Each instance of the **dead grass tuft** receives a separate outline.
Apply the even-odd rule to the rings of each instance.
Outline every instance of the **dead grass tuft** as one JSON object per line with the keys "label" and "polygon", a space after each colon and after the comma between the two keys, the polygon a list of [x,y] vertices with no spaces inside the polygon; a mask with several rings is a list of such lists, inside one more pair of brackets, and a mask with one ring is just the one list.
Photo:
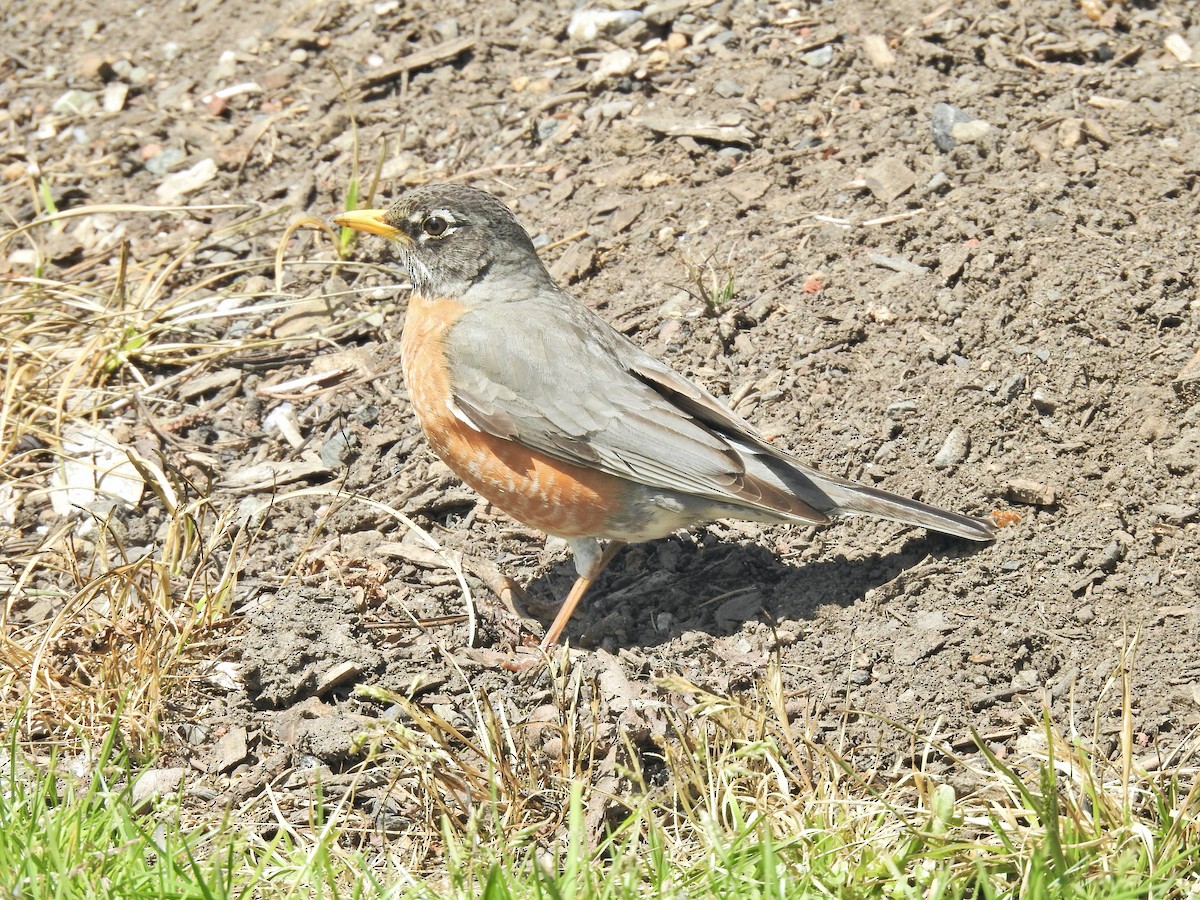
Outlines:
{"label": "dead grass tuft", "polygon": [[[245,328],[234,338],[228,324],[237,317],[258,319],[293,302],[267,293],[238,293],[236,287],[250,275],[270,270],[275,260],[257,259],[217,266],[196,262],[199,251],[277,214],[244,213],[223,228],[196,228],[197,240],[167,237],[163,249],[138,260],[124,234],[123,217],[154,215],[167,234],[187,232],[181,210],[128,206],[97,206],[47,213],[31,223],[0,234],[0,260],[7,260],[9,272],[0,272],[0,349],[5,371],[0,392],[0,584],[5,596],[0,618],[0,709],[13,722],[21,709],[28,736],[65,742],[102,733],[116,716],[132,749],[152,746],[167,697],[216,660],[205,636],[228,613],[243,536],[232,524],[233,509],[214,506],[209,483],[194,483],[159,449],[160,439],[138,441],[148,428],[170,445],[176,387],[233,356],[280,347],[267,331]],[[69,223],[82,243],[66,264],[52,265],[50,247]],[[131,539],[125,511],[139,506],[153,528]]]}

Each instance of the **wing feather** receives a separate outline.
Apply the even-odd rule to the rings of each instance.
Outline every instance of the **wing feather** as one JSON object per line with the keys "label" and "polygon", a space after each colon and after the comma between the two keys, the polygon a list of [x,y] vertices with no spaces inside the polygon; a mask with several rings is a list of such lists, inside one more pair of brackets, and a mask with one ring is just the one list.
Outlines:
{"label": "wing feather", "polygon": [[[711,395],[645,353],[589,311],[564,296],[477,306],[461,317],[447,335],[453,403],[482,431],[520,443],[566,462],[594,468],[654,487],[813,522],[829,521],[819,505],[823,495],[803,499],[756,460],[747,460],[762,443],[748,424]],[[540,334],[512,336],[525,322],[545,323]],[[748,472],[748,461],[760,471]]]}

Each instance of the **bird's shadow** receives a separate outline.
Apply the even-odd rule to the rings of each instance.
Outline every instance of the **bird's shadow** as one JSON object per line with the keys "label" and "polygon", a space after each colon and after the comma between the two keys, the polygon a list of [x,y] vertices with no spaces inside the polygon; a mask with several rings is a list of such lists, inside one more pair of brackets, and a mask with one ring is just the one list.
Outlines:
{"label": "bird's shadow", "polygon": [[[814,618],[821,605],[849,606],[863,599],[872,589],[889,584],[931,557],[940,560],[962,558],[988,545],[937,535],[916,533],[896,550],[853,558],[832,550],[829,556],[806,563],[785,562],[761,544],[749,541],[696,542],[690,535],[624,547],[585,598],[568,627],[565,637],[578,647],[605,645],[613,649],[659,646],[687,631],[701,631],[714,636],[735,633],[747,620],[760,619],[770,622]],[[544,600],[564,597],[576,575],[572,562],[566,559],[528,585],[532,595]]]}

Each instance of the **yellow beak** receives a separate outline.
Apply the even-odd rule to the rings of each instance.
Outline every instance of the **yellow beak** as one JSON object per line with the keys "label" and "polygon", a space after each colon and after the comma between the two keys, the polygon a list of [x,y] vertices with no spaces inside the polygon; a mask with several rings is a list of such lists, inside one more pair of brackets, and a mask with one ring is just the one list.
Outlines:
{"label": "yellow beak", "polygon": [[351,228],[364,232],[407,242],[407,235],[401,230],[388,223],[384,218],[387,211],[383,209],[361,209],[340,214],[333,217],[332,222],[337,225]]}

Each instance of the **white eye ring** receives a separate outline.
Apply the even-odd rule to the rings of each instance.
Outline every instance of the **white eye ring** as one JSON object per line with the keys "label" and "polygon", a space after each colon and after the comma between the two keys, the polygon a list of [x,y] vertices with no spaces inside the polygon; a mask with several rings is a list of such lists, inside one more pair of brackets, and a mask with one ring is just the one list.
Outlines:
{"label": "white eye ring", "polygon": [[446,210],[439,209],[430,211],[422,216],[418,223],[422,238],[441,238],[453,230],[455,226],[455,218]]}

